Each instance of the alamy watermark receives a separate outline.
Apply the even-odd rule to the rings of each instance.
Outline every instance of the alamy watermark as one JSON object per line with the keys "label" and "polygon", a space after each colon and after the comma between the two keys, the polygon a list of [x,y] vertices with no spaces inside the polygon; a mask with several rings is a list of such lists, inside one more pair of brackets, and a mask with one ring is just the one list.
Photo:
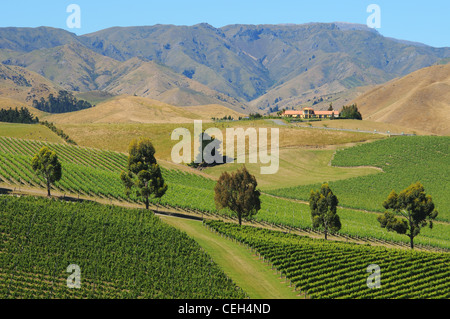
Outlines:
{"label": "alamy watermark", "polygon": [[72,29],[77,28],[77,29],[81,28],[81,9],[79,5],[75,4],[71,4],[66,8],[66,12],[71,14],[67,17],[66,24],[69,29]]}
{"label": "alamy watermark", "polygon": [[[225,139],[221,130],[215,127],[209,128],[203,131],[201,119],[194,122],[194,134],[193,138],[194,152],[194,162],[198,164],[204,162],[208,164],[222,164],[235,162],[235,153],[237,163],[246,163],[247,155],[246,141],[248,140],[248,163],[255,164],[268,164],[260,167],[260,174],[277,174],[279,167],[279,128],[270,128],[270,155],[268,152],[269,145],[268,140],[268,128],[259,128],[258,131],[254,128],[227,128]],[[187,164],[191,162],[192,158],[192,139],[191,132],[186,128],[176,128],[171,135],[171,140],[180,140],[172,149],[171,157],[173,162],[179,164],[183,163]],[[226,149],[222,151],[221,146],[223,140],[226,141]],[[204,140],[210,140],[206,147],[202,148]]]}
{"label": "alamy watermark", "polygon": [[379,266],[375,264],[372,264],[367,267],[367,272],[371,274],[369,276],[367,279],[367,287],[370,289],[381,288],[381,270]]}
{"label": "alamy watermark", "polygon": [[378,29],[381,28],[381,9],[379,5],[375,4],[370,4],[367,8],[367,13],[371,13],[371,14],[367,19],[367,26],[370,28],[374,28]]}
{"label": "alamy watermark", "polygon": [[67,278],[67,287],[70,289],[80,289],[81,287],[81,270],[79,266],[75,264],[72,264],[67,267],[66,273],[67,272],[72,274]]}

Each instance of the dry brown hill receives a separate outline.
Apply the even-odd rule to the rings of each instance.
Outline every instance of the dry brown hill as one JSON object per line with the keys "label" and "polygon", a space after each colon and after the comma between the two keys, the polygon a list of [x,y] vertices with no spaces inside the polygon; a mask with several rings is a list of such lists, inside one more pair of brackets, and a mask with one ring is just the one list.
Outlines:
{"label": "dry brown hill", "polygon": [[60,88],[50,81],[34,72],[21,67],[4,65],[0,63],[0,96],[6,97],[26,103],[31,104],[33,99],[38,99],[41,97],[47,97],[51,93],[57,93]]}
{"label": "dry brown hill", "polygon": [[111,71],[110,80],[102,89],[110,93],[117,95],[125,94],[151,98],[173,105],[180,106],[187,106],[211,104],[220,104],[238,111],[243,109],[243,104],[231,97],[213,90],[207,86],[175,72],[168,67],[155,62],[135,57],[126,61]]}
{"label": "dry brown hill", "polygon": [[239,113],[220,105],[212,105],[185,107],[181,107],[175,106],[151,99],[141,97],[125,95],[121,95],[99,104],[92,108],[70,113],[49,115],[43,119],[56,123],[66,124],[101,123],[188,123],[197,120],[211,121],[211,117],[222,117],[226,115],[230,115],[235,118],[246,115]]}
{"label": "dry brown hill", "polygon": [[352,103],[357,103],[358,107],[364,118],[368,120],[395,124],[414,129],[421,130],[440,135],[450,135],[450,64],[446,65],[437,65],[425,68],[412,73],[402,78],[393,80],[385,84],[379,86],[355,99]]}
{"label": "dry brown hill", "polygon": [[17,66],[8,66],[0,63],[0,108],[6,108],[25,107],[29,109],[31,113],[39,117],[41,117],[44,113],[30,106],[34,99],[47,98],[50,93],[56,94],[60,88],[50,81],[34,72]]}

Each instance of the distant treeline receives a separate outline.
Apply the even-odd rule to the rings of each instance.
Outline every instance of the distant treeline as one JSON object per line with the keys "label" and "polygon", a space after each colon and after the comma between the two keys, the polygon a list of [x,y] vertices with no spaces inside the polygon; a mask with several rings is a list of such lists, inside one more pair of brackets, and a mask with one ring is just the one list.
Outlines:
{"label": "distant treeline", "polygon": [[46,121],[44,121],[39,124],[46,126],[47,127],[55,133],[62,138],[68,143],[73,145],[77,145],[77,143],[73,140],[65,133],[64,134],[63,130],[56,128],[56,127],[53,123]]}
{"label": "distant treeline", "polygon": [[42,98],[38,101],[39,100],[33,100],[33,107],[42,111],[50,113],[65,113],[77,111],[93,107],[89,102],[82,100],[77,99],[69,92],[61,90],[56,98],[53,94],[49,95],[47,99]]}
{"label": "distant treeline", "polygon": [[38,123],[39,119],[31,114],[27,108],[22,107],[19,109],[16,107],[15,109],[9,108],[11,109],[1,109],[0,112],[0,122],[16,123],[33,124]]}

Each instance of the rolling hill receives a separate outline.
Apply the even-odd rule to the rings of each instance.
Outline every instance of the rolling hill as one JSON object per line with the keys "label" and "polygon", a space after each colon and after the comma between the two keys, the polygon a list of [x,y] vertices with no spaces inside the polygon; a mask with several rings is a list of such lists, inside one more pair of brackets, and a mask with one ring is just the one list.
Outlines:
{"label": "rolling hill", "polygon": [[4,108],[6,109],[18,107],[27,107],[33,115],[41,117],[44,113],[30,106],[34,99],[46,98],[51,93],[56,94],[60,88],[50,81],[36,73],[21,67],[15,66],[8,66],[0,63],[0,108]]}
{"label": "rolling hill", "polygon": [[450,64],[433,66],[416,71],[402,78],[393,80],[385,84],[379,86],[362,95],[354,100],[363,116],[364,119],[380,122],[396,124],[413,129],[421,130],[440,135],[450,135],[450,99]]}

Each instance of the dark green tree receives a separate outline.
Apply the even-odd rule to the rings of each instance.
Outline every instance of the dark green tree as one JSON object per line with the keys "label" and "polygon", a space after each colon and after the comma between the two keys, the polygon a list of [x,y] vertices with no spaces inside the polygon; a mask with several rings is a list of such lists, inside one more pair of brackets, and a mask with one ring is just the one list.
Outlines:
{"label": "dark green tree", "polygon": [[338,232],[341,228],[341,224],[339,216],[337,214],[337,210],[338,200],[331,190],[328,184],[324,183],[319,191],[311,191],[310,200],[310,206],[312,222],[314,228],[323,228],[326,240],[329,232]]}
{"label": "dark green tree", "polygon": [[[199,138],[201,141],[201,148],[199,151],[195,160],[187,165],[194,168],[203,168],[225,163],[226,159],[219,151],[220,146],[223,142],[211,136],[209,136],[204,130]],[[212,159],[221,158],[223,162],[219,163],[217,162],[211,163]],[[211,158],[207,161],[204,156],[205,149],[212,152],[207,152],[207,156]]]}
{"label": "dark green tree", "polygon": [[339,116],[344,119],[351,119],[362,120],[362,116],[358,110],[357,105],[355,104],[353,104],[349,106],[343,106],[343,108],[340,113]]}
{"label": "dark green tree", "polygon": [[45,180],[49,198],[51,195],[51,185],[62,178],[62,168],[57,156],[55,152],[50,150],[48,147],[42,147],[40,151],[32,158],[31,163],[33,170],[41,177]]}
{"label": "dark green tree", "polygon": [[[432,230],[433,224],[433,220],[437,217],[438,213],[436,210],[431,196],[426,194],[423,186],[419,181],[418,183],[413,184],[398,194],[394,191],[391,192],[387,199],[382,204],[385,209],[391,209],[393,212],[388,211],[376,218],[378,220],[382,228],[402,234],[406,234],[410,239],[410,245],[411,249],[414,249],[414,238],[420,234],[420,229],[428,225]],[[400,214],[400,218],[396,216]]]}
{"label": "dark green tree", "polygon": [[227,172],[222,173],[215,187],[215,202],[218,209],[228,208],[236,214],[239,221],[239,225],[242,225],[242,218],[250,219],[253,216],[257,214],[261,207],[260,196],[260,191],[256,189],[257,187],[257,182],[255,176],[251,175],[245,167],[245,166],[230,174]]}
{"label": "dark green tree", "polygon": [[161,170],[154,156],[155,150],[150,139],[146,138],[140,138],[142,139],[132,141],[129,146],[129,154],[127,172],[123,171],[120,177],[126,189],[127,196],[129,196],[132,190],[135,189],[137,196],[143,198],[146,208],[149,209],[149,198],[161,198],[166,192],[168,187],[165,183],[161,173]]}
{"label": "dark green tree", "polygon": [[47,99],[41,98],[40,101],[36,100],[33,100],[33,107],[45,112],[52,113],[64,113],[77,111],[93,107],[89,102],[83,100],[79,100],[73,96],[69,91],[60,90],[57,97],[50,93]]}

